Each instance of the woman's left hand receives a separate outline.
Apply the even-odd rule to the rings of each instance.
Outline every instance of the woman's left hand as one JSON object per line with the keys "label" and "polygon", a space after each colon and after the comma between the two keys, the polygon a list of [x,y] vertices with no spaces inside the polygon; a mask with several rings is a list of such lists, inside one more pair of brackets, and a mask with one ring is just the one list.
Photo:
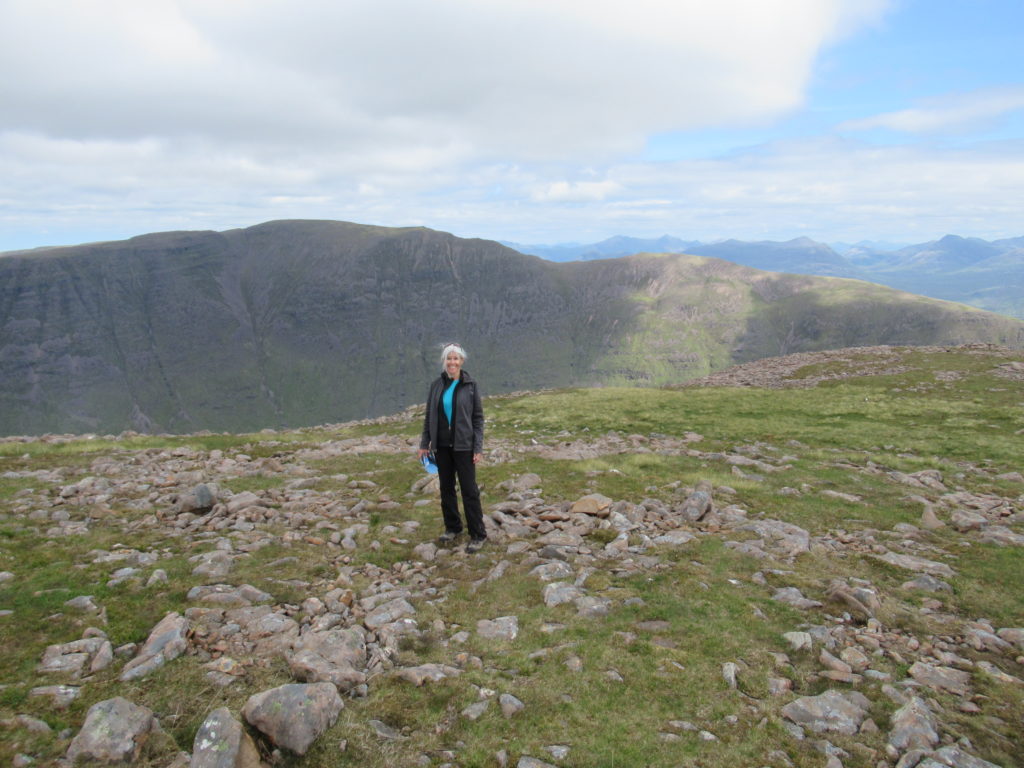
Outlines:
{"label": "woman's left hand", "polygon": [[484,454],[480,453],[476,453],[474,454],[473,455],[473,463],[475,464],[479,463],[482,459]]}

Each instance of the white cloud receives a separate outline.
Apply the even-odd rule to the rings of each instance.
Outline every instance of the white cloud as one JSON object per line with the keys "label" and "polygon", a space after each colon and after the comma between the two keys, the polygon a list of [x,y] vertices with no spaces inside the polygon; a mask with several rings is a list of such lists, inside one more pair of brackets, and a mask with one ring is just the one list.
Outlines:
{"label": "white cloud", "polygon": [[[639,0],[627,5],[613,0],[441,0],[425,3],[414,0],[304,0],[146,0],[6,0],[0,14],[0,67],[18,76],[0,80],[0,99],[5,105],[4,127],[62,137],[127,138],[192,135],[275,147],[300,142],[359,152],[367,147],[434,146],[451,142],[471,146],[476,153],[536,157],[637,146],[648,132],[768,119],[799,105],[818,49],[851,25],[852,9],[866,6],[851,0]],[[866,4],[877,15],[880,2]]]}
{"label": "white cloud", "polygon": [[[658,164],[625,161],[652,133],[766,124],[800,107],[821,49],[881,18],[889,0],[637,0],[626,5],[616,0],[307,0],[1,0],[0,11],[0,230],[57,233],[93,226],[119,235],[172,228],[227,228],[279,217],[334,218],[393,225],[420,223],[462,234],[526,241],[598,238],[613,234],[677,234],[684,237],[786,237],[913,238],[912,226],[971,235],[986,216],[988,232],[1018,229],[1024,183],[1024,150],[1018,145],[943,152],[826,141],[771,145],[722,158]],[[1023,106],[1021,89],[983,92],[846,124],[848,130],[886,127],[919,133],[1001,116]]]}
{"label": "white cloud", "polygon": [[1016,111],[1024,110],[1024,87],[1005,87],[979,90],[971,93],[948,95],[927,105],[878,115],[862,119],[848,121],[840,126],[841,130],[861,131],[880,128],[909,133],[931,133],[964,129],[1002,117]]}
{"label": "white cloud", "polygon": [[531,200],[538,202],[566,202],[601,201],[623,189],[618,183],[612,181],[578,182],[555,181],[534,190],[530,195]]}

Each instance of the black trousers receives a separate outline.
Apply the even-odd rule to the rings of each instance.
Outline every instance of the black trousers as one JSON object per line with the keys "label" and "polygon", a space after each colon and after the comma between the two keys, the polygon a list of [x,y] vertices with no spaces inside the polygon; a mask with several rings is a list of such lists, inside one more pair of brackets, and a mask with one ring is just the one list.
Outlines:
{"label": "black trousers", "polygon": [[456,451],[451,448],[440,447],[434,451],[438,472],[443,517],[446,531],[457,533],[464,529],[459,513],[456,490],[456,475],[461,492],[467,527],[471,538],[482,539],[486,537],[479,491],[476,481],[472,451]]}

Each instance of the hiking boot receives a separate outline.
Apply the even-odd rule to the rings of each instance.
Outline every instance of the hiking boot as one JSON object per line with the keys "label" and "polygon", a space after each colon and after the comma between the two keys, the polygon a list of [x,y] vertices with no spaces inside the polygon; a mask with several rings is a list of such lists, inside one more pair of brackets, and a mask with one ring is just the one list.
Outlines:
{"label": "hiking boot", "polygon": [[486,542],[486,538],[472,538],[469,542],[466,547],[466,553],[474,553],[479,551],[483,547]]}
{"label": "hiking boot", "polygon": [[438,537],[438,542],[442,544],[448,544],[453,542],[460,536],[461,532],[446,531]]}

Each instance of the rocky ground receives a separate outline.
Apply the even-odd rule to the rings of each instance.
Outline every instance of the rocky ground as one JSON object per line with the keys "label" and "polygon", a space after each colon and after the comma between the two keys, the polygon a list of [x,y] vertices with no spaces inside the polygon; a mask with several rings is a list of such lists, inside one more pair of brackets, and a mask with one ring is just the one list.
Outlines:
{"label": "rocky ground", "polygon": [[[981,716],[986,699],[978,684],[1024,686],[1024,626],[997,626],[981,617],[949,614],[944,598],[956,573],[956,560],[927,541],[926,531],[946,527],[968,542],[1024,547],[1024,476],[1012,471],[998,478],[1021,489],[1016,497],[971,492],[936,469],[904,474],[873,465],[848,465],[847,471],[880,476],[921,507],[920,523],[815,533],[732,502],[737,492],[724,484],[667,487],[638,503],[591,493],[569,502],[545,499],[545,477],[520,473],[489,494],[488,545],[479,555],[436,545],[413,518],[373,529],[371,514],[436,505],[436,480],[424,475],[400,501],[382,492],[370,475],[332,476],[339,491],[318,491],[316,462],[349,455],[412,454],[412,440],[383,434],[321,443],[256,459],[237,451],[143,450],[96,458],[83,479],[80,470],[60,467],[6,474],[38,483],[8,504],[3,519],[35,527],[55,542],[86,534],[94,525],[123,525],[123,546],[88,553],[86,562],[108,568],[108,585],[129,584],[155,589],[166,580],[167,548],[134,548],[132,535],[157,533],[194,550],[187,610],[168,612],[143,642],[113,646],[104,629],[107,607],[86,593],[66,601],[65,614],[79,617],[82,638],[48,647],[37,663],[31,695],[66,709],[98,675],[114,670],[127,685],[188,654],[203,662],[208,679],[217,686],[247,686],[251,670],[283,659],[294,682],[252,692],[242,711],[211,710],[190,748],[168,762],[182,766],[254,766],[307,752],[338,718],[347,698],[364,696],[387,675],[420,687],[496,661],[459,650],[470,635],[510,642],[519,634],[519,615],[487,616],[471,628],[418,620],[421,611],[462,586],[442,575],[444,564],[471,558],[488,564],[482,584],[525,569],[536,581],[536,596],[550,611],[564,605],[598,623],[621,606],[588,586],[595,573],[629,574],[666,568],[665,552],[711,536],[764,566],[751,578],[770,598],[799,608],[807,618],[786,632],[767,683],[771,704],[743,694],[752,712],[778,712],[795,748],[820,752],[820,765],[981,768],[990,765],[952,723],[959,716]],[[749,480],[784,474],[801,446],[745,445],[726,452],[701,452],[701,435],[656,437],[617,434],[559,442],[493,441],[488,462],[514,462],[526,455],[563,459],[646,452],[695,458]],[[162,728],[153,711],[120,695],[93,705],[78,729],[51,735],[66,744],[65,760],[132,763]],[[790,582],[790,564],[811,555],[842,557],[861,554],[906,572],[903,587],[921,595],[921,613],[946,630],[922,634],[886,623],[885,592],[869,579],[836,579],[814,594]],[[298,604],[277,603],[259,584],[241,583],[232,575],[255,551],[283,541],[322,546],[333,577],[294,585],[306,597]],[[714,383],[765,385],[820,357],[800,355],[798,360],[731,372]],[[475,720],[494,707],[510,719],[529,706],[511,691],[481,689],[478,701],[457,715]],[[447,663],[404,663],[399,650],[428,632],[447,649]],[[356,553],[380,550],[381,539],[412,544],[408,557],[387,568],[357,563]],[[690,731],[711,742],[730,725],[670,721],[659,725],[660,739],[672,742]],[[797,696],[789,669],[809,657],[815,659],[812,676],[827,683],[819,696]],[[263,475],[289,478],[281,488],[233,493],[225,489],[233,479]],[[722,685],[745,692],[747,668],[743,659],[721,659]],[[571,747],[553,744],[542,755],[517,757],[519,768],[561,764]],[[17,712],[0,724],[11,739],[23,730],[50,731],[45,721]],[[661,626],[652,620],[623,635],[624,644],[641,635],[657,643]],[[857,504],[857,494],[794,486],[782,494],[832,493],[838,501]],[[370,722],[382,743],[408,737],[382,721]],[[462,764],[455,751],[419,757],[419,764]],[[780,750],[762,756],[765,766],[792,766],[791,756]],[[889,719],[872,717],[874,702],[894,702]],[[15,567],[0,574],[4,586],[16,585],[23,575]],[[877,357],[879,371],[900,365],[898,354]],[[33,754],[18,752],[14,765],[33,765]],[[845,749],[832,742],[840,735],[853,738]],[[511,764],[508,754],[498,752],[495,765]],[[892,660],[907,676],[893,677]],[[0,621],[18,620],[8,610]]]}

